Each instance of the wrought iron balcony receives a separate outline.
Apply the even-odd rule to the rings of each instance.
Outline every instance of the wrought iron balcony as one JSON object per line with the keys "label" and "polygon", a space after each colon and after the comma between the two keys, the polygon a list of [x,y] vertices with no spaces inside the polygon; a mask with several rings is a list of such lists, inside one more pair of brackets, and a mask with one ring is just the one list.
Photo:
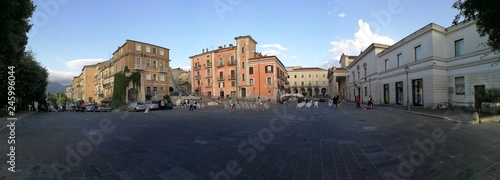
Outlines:
{"label": "wrought iron balcony", "polygon": [[212,67],[212,63],[209,63],[202,65],[206,68],[211,68]]}
{"label": "wrought iron balcony", "polygon": [[235,80],[236,79],[236,75],[228,75],[228,79],[231,80]]}

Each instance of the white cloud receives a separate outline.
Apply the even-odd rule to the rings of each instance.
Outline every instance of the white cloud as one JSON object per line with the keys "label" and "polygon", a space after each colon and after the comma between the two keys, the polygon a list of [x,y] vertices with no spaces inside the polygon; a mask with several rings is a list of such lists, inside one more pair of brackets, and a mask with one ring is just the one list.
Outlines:
{"label": "white cloud", "polygon": [[77,59],[72,61],[66,62],[65,61],[65,65],[69,68],[73,70],[80,70],[86,65],[90,65],[95,64],[99,62],[105,61],[106,60],[101,58],[98,58],[94,59]]}
{"label": "white cloud", "polygon": [[74,76],[76,76],[80,73],[75,72],[57,71],[53,70],[49,68],[47,68],[47,69],[49,73],[49,82],[57,82],[63,84],[71,84]]}
{"label": "white cloud", "polygon": [[358,22],[359,30],[355,33],[353,38],[349,39],[343,39],[336,41],[331,42],[333,47],[328,51],[331,53],[333,60],[329,61],[321,66],[328,68],[334,66],[338,66],[338,61],[342,53],[349,55],[359,55],[360,52],[366,49],[369,45],[373,43],[377,43],[391,45],[395,43],[395,41],[389,37],[375,34],[371,31],[369,24],[360,19]]}
{"label": "white cloud", "polygon": [[266,48],[271,47],[281,50],[286,50],[288,49],[279,44],[265,44],[258,47]]}
{"label": "white cloud", "polygon": [[338,16],[343,18],[344,17],[346,16],[346,13],[339,13]]}
{"label": "white cloud", "polygon": [[264,55],[273,55],[277,56],[281,54],[278,50],[268,48],[268,49],[265,50],[261,52],[263,56]]}

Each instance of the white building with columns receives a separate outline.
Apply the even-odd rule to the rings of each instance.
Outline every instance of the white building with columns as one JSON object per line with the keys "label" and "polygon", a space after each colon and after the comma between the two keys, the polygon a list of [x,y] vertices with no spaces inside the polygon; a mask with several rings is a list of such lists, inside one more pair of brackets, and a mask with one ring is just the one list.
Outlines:
{"label": "white building with columns", "polygon": [[447,28],[431,23],[404,38],[393,45],[372,44],[365,50],[348,66],[349,72],[348,82],[349,96],[348,100],[353,100],[355,95],[360,95],[363,102],[367,103],[369,96],[372,96],[375,104],[386,104],[420,106],[427,108],[436,108],[440,104],[448,106],[465,106],[471,108],[477,108],[481,103],[476,96],[476,92],[487,89],[500,87],[500,66],[493,64],[500,61],[499,54],[490,53],[491,49],[483,44],[487,41],[487,37],[480,37],[476,30],[475,22],[466,22]]}

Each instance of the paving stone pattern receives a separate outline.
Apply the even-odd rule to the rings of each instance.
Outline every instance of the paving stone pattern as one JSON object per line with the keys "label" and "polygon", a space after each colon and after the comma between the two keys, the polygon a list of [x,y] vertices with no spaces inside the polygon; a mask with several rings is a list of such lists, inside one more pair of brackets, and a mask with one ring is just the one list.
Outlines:
{"label": "paving stone pattern", "polygon": [[[322,102],[319,109],[297,109],[275,104],[263,112],[242,109],[231,112],[220,106],[202,108],[192,112],[181,108],[163,111],[138,112],[82,113],[69,112],[47,113],[33,113],[16,122],[16,173],[9,172],[7,162],[0,165],[0,179],[201,179],[371,179],[491,179],[500,178],[499,123],[468,125],[427,116],[418,115],[391,108],[376,108],[372,110],[356,109],[354,105],[348,103],[340,109],[333,109]],[[0,155],[0,162],[6,162],[8,129],[0,130]]]}

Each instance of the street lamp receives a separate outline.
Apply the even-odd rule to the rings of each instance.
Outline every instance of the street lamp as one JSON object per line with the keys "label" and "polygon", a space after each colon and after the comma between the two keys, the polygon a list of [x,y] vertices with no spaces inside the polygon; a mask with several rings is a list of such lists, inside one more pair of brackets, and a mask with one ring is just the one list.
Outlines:
{"label": "street lamp", "polygon": [[370,78],[368,79],[369,83],[369,94],[371,97],[371,83],[372,79]]}
{"label": "street lamp", "polygon": [[409,81],[408,77],[409,69],[410,69],[408,65],[406,66],[405,67],[406,76],[407,84],[406,82],[407,86],[407,94],[406,92],[407,98],[407,110],[410,111],[411,111],[411,108],[409,102]]}

